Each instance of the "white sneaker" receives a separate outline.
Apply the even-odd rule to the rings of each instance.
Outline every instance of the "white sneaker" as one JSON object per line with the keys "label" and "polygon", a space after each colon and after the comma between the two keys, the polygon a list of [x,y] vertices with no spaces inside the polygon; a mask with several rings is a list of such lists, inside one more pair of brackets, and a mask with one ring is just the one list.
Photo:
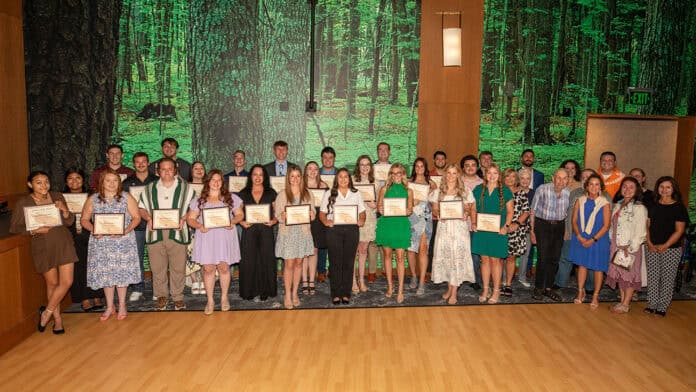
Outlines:
{"label": "white sneaker", "polygon": [[521,279],[518,279],[519,283],[523,285],[526,289],[527,288],[531,287],[531,284],[525,280]]}
{"label": "white sneaker", "polygon": [[143,294],[142,292],[134,291],[130,294],[129,301],[132,302],[139,301],[141,298]]}
{"label": "white sneaker", "polygon": [[191,285],[191,293],[195,295],[200,294],[199,285],[199,283],[197,282],[193,282]]}
{"label": "white sneaker", "polygon": [[199,294],[202,295],[206,295],[207,293],[203,282],[200,282],[199,285]]}

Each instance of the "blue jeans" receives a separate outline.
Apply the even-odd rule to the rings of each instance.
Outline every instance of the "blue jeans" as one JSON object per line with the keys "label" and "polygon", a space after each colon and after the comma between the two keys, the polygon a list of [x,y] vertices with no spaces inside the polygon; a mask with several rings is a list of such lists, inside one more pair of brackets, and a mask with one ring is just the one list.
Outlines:
{"label": "blue jeans", "polygon": [[144,290],[144,257],[145,237],[146,231],[142,231],[134,230],[135,235],[139,259],[139,263],[141,275],[141,279],[139,283],[131,284],[132,291],[141,292],[141,294]]}
{"label": "blue jeans", "polygon": [[476,254],[472,254],[473,265],[474,269],[475,279],[475,283],[480,284],[478,285],[482,284],[481,271],[480,272],[481,259],[480,255]]}
{"label": "blue jeans", "polygon": [[321,274],[325,274],[326,272],[326,266],[327,262],[328,250],[327,248],[319,248],[318,250],[317,273]]}
{"label": "blue jeans", "polygon": [[[570,249],[571,240],[564,240],[559,261],[559,267],[555,279],[555,284],[562,288],[568,287],[568,281],[574,265],[568,258]],[[594,291],[594,275],[592,272],[588,272],[585,284],[585,291]]]}

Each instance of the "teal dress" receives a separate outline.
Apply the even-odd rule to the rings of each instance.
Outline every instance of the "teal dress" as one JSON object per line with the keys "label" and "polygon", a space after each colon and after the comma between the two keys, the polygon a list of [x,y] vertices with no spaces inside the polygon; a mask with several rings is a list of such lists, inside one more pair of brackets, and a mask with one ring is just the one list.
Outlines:
{"label": "teal dress", "polygon": [[[507,211],[505,205],[508,201],[513,199],[513,194],[507,187],[503,187],[503,203],[502,212],[500,206],[499,191],[496,187],[489,195],[487,189],[483,184],[475,187],[472,193],[476,201],[476,207],[477,213],[500,214],[501,216],[500,222],[501,228],[505,225]],[[498,233],[479,231],[473,233],[472,244],[472,253],[484,256],[488,256],[498,258],[505,258],[508,254],[508,239],[507,235],[501,235]]]}
{"label": "teal dress", "polygon": [[[376,239],[375,241],[377,245],[395,249],[408,249],[410,245],[411,235],[410,221],[408,216],[398,217],[388,217],[382,216],[377,220],[376,233]],[[394,183],[385,193],[384,198],[408,198],[408,190],[400,183]]]}

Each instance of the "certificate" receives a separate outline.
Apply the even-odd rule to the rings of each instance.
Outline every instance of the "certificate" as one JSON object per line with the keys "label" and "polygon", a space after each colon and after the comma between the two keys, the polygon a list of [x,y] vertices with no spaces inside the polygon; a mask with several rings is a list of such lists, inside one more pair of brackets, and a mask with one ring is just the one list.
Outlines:
{"label": "certificate", "polygon": [[230,176],[228,182],[228,188],[229,192],[236,193],[240,192],[240,191],[246,187],[247,181],[247,177],[243,176]]}
{"label": "certificate", "polygon": [[60,210],[53,204],[45,204],[47,205],[31,206],[24,207],[25,224],[27,231],[32,231],[44,227],[53,227],[62,225],[62,220]]}
{"label": "certificate", "polygon": [[389,171],[391,167],[391,165],[387,164],[376,164],[374,165],[373,166],[374,176],[376,180],[382,181],[386,181],[388,177]]}
{"label": "certificate", "polygon": [[308,204],[301,205],[285,206],[285,224],[290,225],[309,224],[311,219],[310,210],[311,206]]}
{"label": "certificate", "polygon": [[84,205],[88,197],[88,193],[63,193],[64,198],[66,202],[68,210],[73,213],[81,213]]}
{"label": "certificate", "polygon": [[250,205],[245,205],[245,219],[248,223],[255,224],[265,224],[271,220],[270,213],[270,204],[260,204],[256,205],[252,204]]}
{"label": "certificate", "polygon": [[478,231],[485,231],[498,233],[500,231],[501,215],[497,214],[477,213],[476,218],[476,226]]}
{"label": "certificate", "polygon": [[428,200],[428,195],[430,191],[430,185],[424,184],[418,184],[409,182],[409,187],[413,192],[413,199],[422,201],[424,200]]}
{"label": "certificate", "polygon": [[144,191],[146,186],[133,186],[129,187],[129,192],[138,203],[141,195]]}
{"label": "certificate", "polygon": [[388,217],[391,216],[407,216],[407,198],[385,198],[383,201],[383,215]]}
{"label": "certificate", "polygon": [[273,189],[278,193],[284,192],[285,188],[285,176],[270,176],[270,184]]}
{"label": "certificate", "polygon": [[200,183],[201,184],[195,183],[197,184],[191,183],[189,183],[189,187],[193,190],[196,196],[200,196],[204,186],[204,184]]}
{"label": "certificate", "polygon": [[452,200],[444,201],[444,200],[439,202],[439,210],[440,208],[439,219],[441,220],[456,219],[460,219],[464,218],[464,210],[462,200]]}
{"label": "certificate", "polygon": [[119,175],[121,182],[124,182],[125,180],[128,176],[127,174],[119,174]]}
{"label": "certificate", "polygon": [[321,174],[320,176],[321,180],[325,182],[328,186],[328,187],[330,190],[333,186],[335,179],[335,175],[331,174]]}
{"label": "certificate", "polygon": [[204,227],[208,229],[223,227],[227,227],[231,226],[230,213],[230,207],[218,207],[216,208],[206,208],[201,210],[201,213]]}
{"label": "certificate", "polygon": [[430,175],[430,180],[432,180],[436,185],[439,188],[441,184],[443,176],[439,175],[432,175],[431,177]]}
{"label": "certificate", "polygon": [[314,207],[320,207],[324,194],[327,190],[328,189],[318,188],[309,188],[310,193],[312,194]]}
{"label": "certificate", "polygon": [[124,235],[125,226],[125,213],[95,213],[93,216],[93,235]]}
{"label": "certificate", "polygon": [[333,205],[333,219],[334,225],[357,225],[358,221],[358,205]]}
{"label": "certificate", "polygon": [[178,229],[180,222],[179,209],[153,209],[152,212],[152,227],[154,230],[171,229]]}
{"label": "certificate", "polygon": [[375,185],[373,184],[355,184],[354,186],[360,193],[362,197],[364,202],[371,202],[376,200],[376,196]]}

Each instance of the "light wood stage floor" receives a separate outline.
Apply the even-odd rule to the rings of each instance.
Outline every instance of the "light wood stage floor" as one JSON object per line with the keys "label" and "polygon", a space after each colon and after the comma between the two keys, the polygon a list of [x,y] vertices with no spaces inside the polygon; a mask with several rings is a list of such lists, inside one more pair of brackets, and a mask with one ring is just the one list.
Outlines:
{"label": "light wood stage floor", "polygon": [[609,313],[607,304],[592,312],[587,304],[477,306],[369,309],[217,312],[208,318],[199,312],[133,313],[125,320],[100,322],[97,314],[65,314],[66,335],[56,336],[50,333],[51,324],[44,334],[36,333],[0,358],[0,377],[3,391],[62,391],[239,390],[250,391],[415,391],[476,390],[515,391],[519,390],[672,391],[696,390],[696,301],[674,302],[666,319],[642,314],[643,303],[635,303],[627,316]]}

